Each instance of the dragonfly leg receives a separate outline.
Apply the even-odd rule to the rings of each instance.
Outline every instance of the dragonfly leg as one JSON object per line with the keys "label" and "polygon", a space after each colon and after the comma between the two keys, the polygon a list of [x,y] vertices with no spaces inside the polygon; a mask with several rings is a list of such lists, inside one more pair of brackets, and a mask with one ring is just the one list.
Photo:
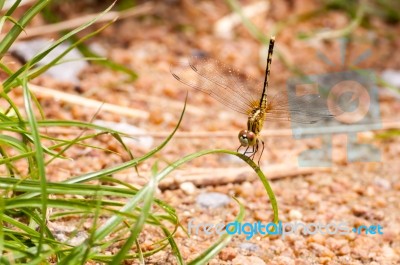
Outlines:
{"label": "dragonfly leg", "polygon": [[250,153],[252,152],[248,152],[248,150],[250,146],[247,146],[247,147],[244,153],[242,154],[247,155],[245,154]]}
{"label": "dragonfly leg", "polygon": [[239,149],[243,146],[241,145],[240,145],[237,150],[238,153],[239,151]]}
{"label": "dragonfly leg", "polygon": [[[247,153],[251,153],[253,152],[248,152],[249,147],[248,145],[243,154],[246,155]],[[237,150],[238,153],[239,151],[242,146],[243,145],[240,145]]]}
{"label": "dragonfly leg", "polygon": [[258,149],[258,139],[256,143],[256,144],[252,146],[252,151],[248,153],[251,153],[251,155],[249,156],[253,161],[256,153],[257,153]]}
{"label": "dragonfly leg", "polygon": [[260,140],[262,144],[262,148],[261,153],[258,160],[258,166],[260,166],[260,160],[261,158],[265,147],[264,142],[263,140]]}
{"label": "dragonfly leg", "polygon": [[[246,155],[251,154],[248,157],[253,160],[254,160],[255,156],[259,150],[259,141],[257,140],[256,144],[251,147],[253,149],[249,150],[251,146],[247,146],[243,154]],[[264,142],[262,141],[261,140],[263,147],[262,152],[264,149]],[[239,146],[239,149],[238,147],[237,152],[239,151],[240,147],[242,147],[243,146]]]}
{"label": "dragonfly leg", "polygon": [[259,148],[259,142],[257,138],[256,145],[254,146],[255,148],[254,147],[255,151],[254,149],[253,159],[254,159],[257,152],[258,152]]}

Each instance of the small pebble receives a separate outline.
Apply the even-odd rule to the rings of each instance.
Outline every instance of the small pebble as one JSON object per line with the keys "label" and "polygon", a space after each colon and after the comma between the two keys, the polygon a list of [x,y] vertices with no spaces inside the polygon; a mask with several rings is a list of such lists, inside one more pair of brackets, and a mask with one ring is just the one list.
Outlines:
{"label": "small pebble", "polygon": [[319,263],[322,264],[328,264],[331,260],[331,258],[329,257],[322,257],[318,259]]}
{"label": "small pebble", "polygon": [[312,203],[313,203],[313,204],[318,202],[321,201],[321,197],[318,194],[314,193],[309,193],[306,198],[307,202]]}
{"label": "small pebble", "polygon": [[[280,256],[275,258],[272,260],[274,261],[268,264],[279,265],[277,264],[282,265],[293,265],[297,264],[293,258],[285,256]],[[300,262],[299,264],[301,264]]]}
{"label": "small pebble", "polygon": [[239,194],[244,197],[250,197],[254,196],[254,185],[247,181],[240,186]]}
{"label": "small pebble", "polygon": [[355,205],[352,207],[352,211],[355,216],[357,216],[357,217],[366,215],[368,211],[368,208],[364,206],[360,205]]}
{"label": "small pebble", "polygon": [[349,245],[346,245],[341,248],[340,249],[338,252],[338,254],[342,255],[346,255],[350,254],[351,250]]}
{"label": "small pebble", "polygon": [[352,255],[358,256],[362,258],[363,259],[372,258],[376,256],[376,253],[373,251],[377,244],[376,239],[376,238],[368,236],[361,236],[357,235],[357,237],[354,241],[354,247],[352,247],[351,251]]}
{"label": "small pebble", "polygon": [[247,256],[239,255],[234,259],[232,260],[232,264],[235,265],[251,264],[252,265],[266,265],[266,264],[261,258],[253,256]]}
{"label": "small pebble", "polygon": [[386,180],[388,179],[380,178],[376,178],[374,181],[375,184],[380,187],[386,190],[390,190],[392,186],[390,181]]}
{"label": "small pebble", "polygon": [[255,212],[254,213],[254,219],[257,221],[265,221],[270,222],[272,219],[272,215],[265,211],[257,211]]}
{"label": "small pebble", "polygon": [[320,244],[316,243],[311,243],[310,245],[311,247],[315,252],[318,257],[326,257],[333,258],[335,255],[331,250],[324,246]]}
{"label": "small pebble", "polygon": [[301,220],[303,216],[301,212],[297,210],[292,209],[291,211],[290,209],[289,216],[291,220]]}
{"label": "small pebble", "polygon": [[82,244],[89,236],[88,235],[85,231],[79,231],[75,236],[69,239],[68,239],[67,243],[73,246],[78,246]]}
{"label": "small pebble", "polygon": [[384,257],[390,260],[398,259],[399,258],[397,254],[395,252],[393,248],[392,248],[388,245],[384,245],[383,248],[383,253]]}
{"label": "small pebble", "polygon": [[230,261],[236,257],[237,253],[236,249],[230,247],[223,249],[219,254],[219,258],[224,261]]}
{"label": "small pebble", "polygon": [[386,199],[382,197],[379,197],[375,198],[375,207],[380,208],[385,208],[387,205]]}
{"label": "small pebble", "polygon": [[184,182],[180,184],[180,189],[187,195],[191,195],[195,193],[197,189],[195,185],[191,182]]}
{"label": "small pebble", "polygon": [[313,243],[317,243],[323,245],[325,244],[325,237],[322,235],[318,233],[313,235],[309,237],[308,236],[307,242]]}
{"label": "small pebble", "polygon": [[326,246],[330,248],[331,250],[336,251],[345,246],[349,243],[348,240],[342,239],[336,239],[332,237],[328,237],[326,241]]}
{"label": "small pebble", "polygon": [[239,245],[239,247],[242,251],[243,250],[251,252],[257,252],[259,250],[259,246],[255,244],[247,242],[244,242]]}
{"label": "small pebble", "polygon": [[385,232],[385,228],[383,228],[383,233],[382,237],[384,241],[389,242],[393,242],[396,238],[396,233],[394,231],[386,229],[386,230]]}
{"label": "small pebble", "polygon": [[375,195],[375,191],[373,187],[369,186],[368,186],[366,190],[366,195],[370,197],[376,196]]}
{"label": "small pebble", "polygon": [[224,194],[220,193],[213,192],[209,192],[207,193],[203,193],[197,196],[196,201],[199,206],[203,208],[216,208],[223,207],[229,204],[231,200],[231,198]]}

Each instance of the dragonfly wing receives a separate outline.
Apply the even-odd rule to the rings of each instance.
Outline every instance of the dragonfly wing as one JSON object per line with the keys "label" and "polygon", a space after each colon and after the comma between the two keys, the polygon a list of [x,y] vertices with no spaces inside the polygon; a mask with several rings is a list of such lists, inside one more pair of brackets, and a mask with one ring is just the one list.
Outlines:
{"label": "dragonfly wing", "polygon": [[188,62],[184,62],[177,66],[171,69],[172,75],[179,81],[193,88],[209,95],[218,101],[236,111],[244,114],[249,115],[254,107],[258,106],[261,95],[260,89],[257,87],[263,84],[261,84],[253,78],[244,76],[234,69],[227,67],[219,61],[208,58],[191,57]]}
{"label": "dragonfly wing", "polygon": [[[308,94],[292,98],[289,100],[286,93],[281,92],[276,95],[272,98],[271,102],[268,102],[266,119],[271,120],[287,120],[292,121],[298,123],[303,123],[308,124],[315,123],[321,120],[334,118],[339,113],[335,110],[335,106],[328,107],[327,100],[319,95],[317,94]],[[334,110],[332,114],[331,110]]]}

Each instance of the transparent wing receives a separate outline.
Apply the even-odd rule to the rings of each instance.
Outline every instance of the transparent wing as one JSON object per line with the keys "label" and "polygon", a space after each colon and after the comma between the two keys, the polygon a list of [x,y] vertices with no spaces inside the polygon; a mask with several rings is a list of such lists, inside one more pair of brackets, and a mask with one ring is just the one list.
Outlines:
{"label": "transparent wing", "polygon": [[[251,77],[246,76],[216,60],[209,58],[195,57],[191,57],[187,62],[183,62],[175,67],[171,68],[172,75],[179,81],[193,88],[209,95],[221,103],[238,112],[246,115],[250,115],[253,109],[259,107],[259,102],[261,97],[263,86],[263,80],[257,80]],[[268,100],[266,120],[283,120],[309,124],[318,122],[318,121],[332,118],[337,115],[340,111],[334,111],[335,115],[331,113],[332,107],[328,108],[327,100],[317,94],[311,94],[314,91],[309,91],[311,93],[288,100],[287,94],[283,92],[277,94],[272,99]]]}
{"label": "transparent wing", "polygon": [[238,112],[248,115],[250,114],[253,108],[258,107],[262,91],[261,92],[263,83],[251,77],[246,76],[235,70],[226,66],[220,62],[216,60],[208,58],[191,57],[188,62],[184,62],[177,66],[178,67],[171,68],[172,75],[179,81],[197,90],[204,92],[223,104]]}
{"label": "transparent wing", "polygon": [[292,121],[298,123],[304,123],[306,124],[315,123],[321,120],[330,119],[340,114],[340,107],[332,105],[328,107],[327,99],[322,97],[317,94],[307,94],[302,96],[291,98],[290,102],[286,93],[281,92],[274,96],[268,104],[266,112],[267,111],[266,120],[283,120]]}

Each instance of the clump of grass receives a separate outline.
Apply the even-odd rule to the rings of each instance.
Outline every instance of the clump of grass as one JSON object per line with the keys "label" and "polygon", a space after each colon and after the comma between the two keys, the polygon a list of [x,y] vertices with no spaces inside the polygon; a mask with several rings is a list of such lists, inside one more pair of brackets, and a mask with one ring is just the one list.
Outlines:
{"label": "clump of grass", "polygon": [[[177,160],[160,171],[156,163],[152,169],[153,175],[145,186],[139,189],[121,181],[111,178],[113,174],[127,169],[134,170],[137,165],[152,157],[166,146],[176,132],[183,117],[184,109],[174,131],[158,146],[143,156],[134,159],[122,139],[123,133],[89,123],[76,121],[48,120],[44,116],[39,102],[29,88],[29,81],[40,75],[57,63],[66,54],[85,40],[98,33],[104,27],[77,40],[62,54],[51,62],[42,66],[37,65],[52,50],[63,42],[94,23],[101,15],[110,10],[111,6],[91,21],[67,33],[53,43],[49,48],[38,54],[14,72],[1,61],[0,66],[7,77],[1,82],[0,97],[9,107],[0,110],[0,165],[2,170],[0,184],[0,264],[85,264],[90,261],[114,264],[121,264],[124,260],[135,259],[144,265],[144,259],[166,248],[170,248],[178,264],[185,264],[174,236],[181,224],[174,208],[167,203],[155,197],[155,190],[159,182],[178,167],[200,156],[216,153],[225,153],[238,156],[251,166],[259,176],[268,193],[274,213],[274,221],[278,223],[278,212],[276,200],[267,180],[257,165],[245,155],[225,150],[208,150],[189,155]],[[67,158],[65,152],[73,146],[80,145],[93,148],[102,148],[97,146],[91,146],[83,142],[102,134],[110,134],[119,142],[132,159],[119,165],[79,175],[65,181],[56,183],[47,181],[46,169],[54,160]],[[43,8],[48,4],[48,0],[41,0],[32,5],[19,20],[11,18],[21,1],[16,1],[1,19],[1,27],[7,19],[15,24],[0,42],[0,59],[5,55],[32,18],[40,13]],[[43,133],[44,129],[50,127],[78,127],[84,130],[95,129],[95,133],[80,135],[73,139],[56,138]],[[188,264],[205,264],[221,250],[231,239],[231,235],[225,234]],[[148,226],[161,231],[161,238],[153,243],[151,250],[142,248],[138,238],[140,234],[145,233]],[[75,219],[75,229],[69,233],[70,238],[60,240],[52,224]],[[24,106],[18,106],[9,95],[12,90],[22,88],[23,94]],[[71,241],[82,231],[86,232],[84,238],[78,244]],[[236,219],[241,222],[244,217],[243,205]],[[92,223],[90,229],[84,229],[84,222]],[[95,181],[102,184],[89,184]],[[1,0],[0,7],[5,3]],[[27,166],[21,168],[21,163]]]}

